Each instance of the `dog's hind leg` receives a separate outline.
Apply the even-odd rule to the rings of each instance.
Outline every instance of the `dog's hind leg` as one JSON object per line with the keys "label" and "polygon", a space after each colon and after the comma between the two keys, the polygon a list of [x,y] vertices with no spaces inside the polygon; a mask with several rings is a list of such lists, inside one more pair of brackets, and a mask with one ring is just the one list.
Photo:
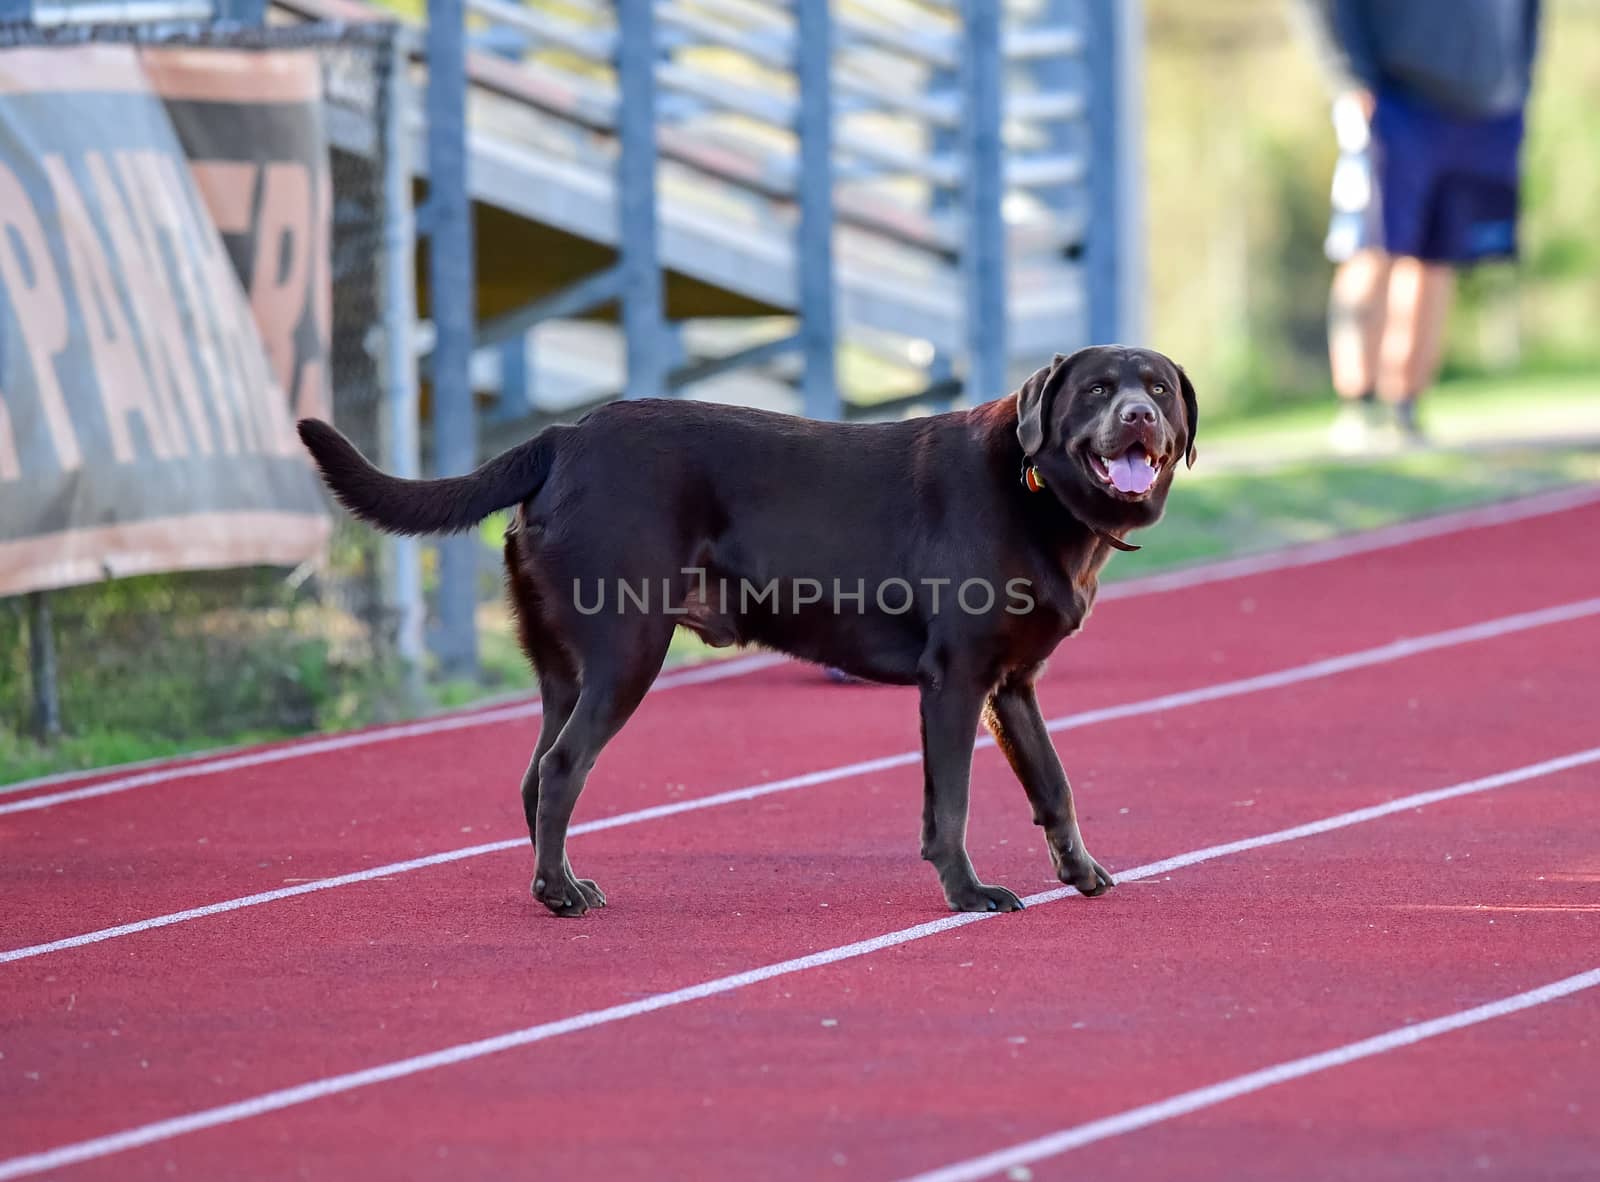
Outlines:
{"label": "dog's hind leg", "polygon": [[[540,764],[555,742],[573,712],[579,696],[579,683],[575,672],[554,654],[547,654],[548,659],[540,663],[537,668],[543,710],[538,740],[521,782],[521,795],[531,845],[537,849],[537,819],[540,794]],[[591,880],[576,880],[590,906],[605,906],[605,896]]]}
{"label": "dog's hind leg", "polygon": [[604,896],[590,880],[577,880],[566,857],[565,842],[570,819],[591,768],[603,748],[636,709],[663,664],[675,620],[670,617],[641,617],[625,628],[614,624],[606,632],[590,633],[591,646],[579,642],[582,669],[577,697],[561,730],[530,772],[536,784],[536,813],[533,823],[537,866],[531,890],[535,897],[558,916],[577,916],[604,902]]}
{"label": "dog's hind leg", "polygon": [[1006,680],[995,691],[985,706],[985,720],[1032,804],[1034,823],[1043,829],[1058,878],[1087,897],[1103,894],[1115,884],[1111,876],[1087,851],[1079,826],[1070,784],[1054,748],[1032,685],[1024,680]]}
{"label": "dog's hind leg", "polygon": [[[525,564],[519,527],[507,532],[505,551],[509,592],[522,647],[538,677],[542,710],[541,724],[537,743],[521,781],[520,791],[531,843],[536,849],[538,804],[540,795],[539,767],[544,756],[550,751],[576,706],[580,688],[577,666],[560,640],[537,577]],[[605,897],[593,880],[577,880],[568,867],[568,877],[575,881],[590,906],[605,906]]]}

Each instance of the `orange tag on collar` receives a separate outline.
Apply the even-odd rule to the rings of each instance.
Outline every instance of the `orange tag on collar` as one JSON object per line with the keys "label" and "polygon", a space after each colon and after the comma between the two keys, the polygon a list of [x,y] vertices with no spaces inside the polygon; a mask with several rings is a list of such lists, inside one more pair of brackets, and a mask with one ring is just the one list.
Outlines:
{"label": "orange tag on collar", "polygon": [[1045,486],[1039,475],[1037,467],[1030,465],[1025,469],[1024,482],[1027,489],[1032,492],[1042,492]]}

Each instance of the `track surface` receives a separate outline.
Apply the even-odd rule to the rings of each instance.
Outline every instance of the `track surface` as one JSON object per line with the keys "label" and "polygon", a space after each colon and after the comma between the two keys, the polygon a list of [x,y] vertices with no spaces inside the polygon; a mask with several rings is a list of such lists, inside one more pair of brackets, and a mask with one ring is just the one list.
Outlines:
{"label": "track surface", "polygon": [[[516,783],[538,722],[517,705],[428,726],[198,761],[22,787],[0,795],[0,1095],[0,1179],[44,1172],[68,1178],[904,1178],[912,1175],[1143,1178],[1582,1178],[1600,1173],[1600,989],[1582,979],[1510,1013],[1256,1088],[1252,1074],[1592,972],[1600,963],[1600,737],[1594,655],[1600,648],[1600,507],[1589,505],[1355,555],[1109,598],[1040,685],[1093,850],[1124,882],[1103,900],[1048,896],[1015,916],[947,919],[932,871],[916,859],[920,785],[914,696],[903,690],[833,686],[798,664],[748,662],[654,693],[595,768],[571,846],[574,866],[606,887],[612,906],[581,921],[555,921],[531,902]],[[980,875],[1029,895],[1056,887],[1018,785],[991,744],[975,757],[971,850]],[[454,858],[333,886],[316,881],[455,850]],[[1461,791],[1428,803],[1389,803],[1442,788]]]}

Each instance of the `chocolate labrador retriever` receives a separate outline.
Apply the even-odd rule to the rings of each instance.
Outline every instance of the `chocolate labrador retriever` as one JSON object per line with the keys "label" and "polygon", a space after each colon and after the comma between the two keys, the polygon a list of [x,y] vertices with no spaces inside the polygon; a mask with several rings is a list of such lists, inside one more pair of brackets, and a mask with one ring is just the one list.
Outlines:
{"label": "chocolate labrador retriever", "polygon": [[384,531],[414,535],[466,531],[497,509],[516,507],[504,544],[510,599],[543,696],[543,723],[521,790],[537,863],[531,893],[557,915],[577,916],[606,901],[594,881],[577,878],[564,852],[569,820],[595,758],[637,707],[662,665],[674,627],[686,626],[714,645],[757,644],[873,680],[919,687],[924,765],[923,858],[933,863],[951,909],[1019,910],[1017,894],[979,880],[965,851],[970,768],[979,720],[988,724],[1028,796],[1061,881],[1092,897],[1114,882],[1084,846],[1068,781],[1051,741],[1031,684],[1055,647],[1081,626],[1096,597],[1099,571],[1128,532],[1159,520],[1178,459],[1193,463],[1198,407],[1184,370],[1158,352],[1098,346],[1054,359],[1011,396],[966,410],[900,422],[847,425],[689,401],[645,400],[610,403],[571,425],[553,426],[462,477],[410,482],[381,473],[329,424],[305,419],[298,429],[332,491],[351,513]]}

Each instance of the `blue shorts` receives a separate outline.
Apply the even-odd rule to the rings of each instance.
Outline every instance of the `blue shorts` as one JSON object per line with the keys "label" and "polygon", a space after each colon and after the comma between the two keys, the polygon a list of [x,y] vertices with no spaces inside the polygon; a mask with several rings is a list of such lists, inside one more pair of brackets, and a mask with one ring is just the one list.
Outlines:
{"label": "blue shorts", "polygon": [[[1378,96],[1364,165],[1372,176],[1365,208],[1336,207],[1329,238],[1329,253],[1337,260],[1362,247],[1382,247],[1387,253],[1458,265],[1516,256],[1519,188],[1519,157],[1524,125],[1522,110],[1499,116],[1471,119],[1449,115],[1411,97],[1387,91]],[[1357,161],[1341,161],[1341,168],[1355,166]]]}

